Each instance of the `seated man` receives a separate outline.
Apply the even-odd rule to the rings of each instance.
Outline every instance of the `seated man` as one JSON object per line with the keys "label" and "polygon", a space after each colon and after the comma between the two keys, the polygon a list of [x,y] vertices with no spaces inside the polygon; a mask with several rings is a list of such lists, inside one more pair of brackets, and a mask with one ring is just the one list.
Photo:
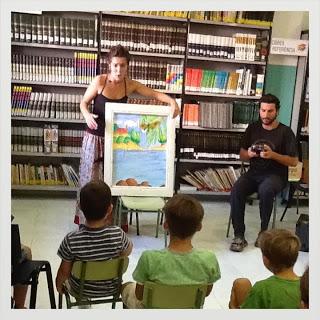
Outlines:
{"label": "seated man", "polygon": [[242,251],[247,245],[245,237],[245,227],[244,220],[245,204],[247,196],[258,191],[261,225],[261,232],[268,229],[269,222],[273,207],[273,200],[277,193],[281,191],[286,185],[288,178],[288,166],[296,166],[298,162],[295,136],[292,130],[287,126],[277,121],[280,105],[279,99],[275,96],[271,94],[265,94],[260,100],[260,120],[249,125],[245,133],[241,144],[240,155],[240,159],[244,161],[250,161],[250,169],[238,179],[231,190],[231,197],[230,201],[232,222],[234,230],[234,238],[231,243],[230,250],[238,252]]}

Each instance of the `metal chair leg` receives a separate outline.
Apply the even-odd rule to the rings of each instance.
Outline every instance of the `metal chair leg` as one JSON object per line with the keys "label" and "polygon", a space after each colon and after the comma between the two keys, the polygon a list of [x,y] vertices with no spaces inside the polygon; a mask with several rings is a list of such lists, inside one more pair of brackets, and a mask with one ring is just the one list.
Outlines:
{"label": "metal chair leg", "polygon": [[226,236],[228,239],[229,235],[231,223],[231,219],[232,221],[231,217],[231,213],[230,212],[229,218],[227,230]]}
{"label": "metal chair leg", "polygon": [[161,209],[161,214],[160,225],[164,224],[163,223],[163,219],[164,213]]}
{"label": "metal chair leg", "polygon": [[122,211],[122,202],[121,197],[118,197],[118,202],[117,200],[118,206],[118,207],[116,211],[117,215],[115,224],[116,225],[120,227],[121,227],[121,223]]}
{"label": "metal chair leg", "polygon": [[166,230],[164,230],[164,235],[165,245],[165,249],[167,246],[167,241],[168,231]]}
{"label": "metal chair leg", "polygon": [[32,274],[31,291],[30,298],[29,309],[35,309],[36,307],[37,288],[38,284],[38,280],[39,274],[38,272],[34,272],[33,276]]}
{"label": "metal chair leg", "polygon": [[63,295],[59,293],[58,296],[58,308],[61,309],[62,309],[62,303]]}
{"label": "metal chair leg", "polygon": [[135,211],[136,215],[136,223],[137,235],[140,235],[139,230],[139,220],[138,211],[137,210]]}
{"label": "metal chair leg", "polygon": [[47,283],[49,295],[50,301],[51,309],[56,309],[56,305],[54,291],[53,285],[52,274],[50,264],[47,263],[45,266],[46,275],[47,279]]}
{"label": "metal chair leg", "polygon": [[277,207],[277,194],[274,199],[273,210],[273,216],[272,227],[274,230],[276,221]]}
{"label": "metal chair leg", "polygon": [[157,217],[156,233],[156,238],[158,238],[159,224],[160,218],[161,210],[158,210]]}

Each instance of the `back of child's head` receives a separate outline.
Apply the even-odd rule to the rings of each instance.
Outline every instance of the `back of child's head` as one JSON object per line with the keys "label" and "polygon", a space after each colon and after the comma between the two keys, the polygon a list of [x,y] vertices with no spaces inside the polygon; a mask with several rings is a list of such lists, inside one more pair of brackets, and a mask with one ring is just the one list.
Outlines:
{"label": "back of child's head", "polygon": [[300,280],[300,284],[301,300],[303,302],[303,306],[304,308],[308,308],[309,306],[309,267],[307,267]]}
{"label": "back of child's head", "polygon": [[89,221],[96,221],[101,219],[105,216],[108,209],[111,203],[111,190],[107,184],[100,180],[91,181],[81,188],[80,193],[80,207],[85,217]]}
{"label": "back of child's head", "polygon": [[259,245],[261,249],[262,253],[269,261],[274,272],[278,272],[288,268],[293,267],[297,259],[300,247],[300,241],[298,237],[289,230],[281,229],[272,229],[263,232],[259,239]]}
{"label": "back of child's head", "polygon": [[204,215],[204,211],[202,206],[199,201],[192,197],[187,195],[174,195],[166,204],[163,209],[170,234],[170,235],[175,236],[181,239],[184,239],[192,236],[195,232],[199,230]]}

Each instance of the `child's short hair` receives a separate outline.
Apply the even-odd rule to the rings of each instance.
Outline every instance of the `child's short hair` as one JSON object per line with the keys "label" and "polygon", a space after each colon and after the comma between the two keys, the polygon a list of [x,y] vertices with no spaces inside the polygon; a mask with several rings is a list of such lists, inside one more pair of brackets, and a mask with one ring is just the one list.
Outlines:
{"label": "child's short hair", "polygon": [[197,230],[200,225],[204,215],[204,211],[202,206],[199,201],[192,197],[187,195],[174,195],[166,204],[163,209],[167,221],[170,234],[179,238],[184,239],[189,237],[193,235]]}
{"label": "child's short hair", "polygon": [[300,241],[298,237],[289,230],[281,229],[272,229],[263,232],[260,237],[259,241],[259,245],[264,256],[269,259],[271,265],[274,271],[278,272],[286,268],[293,267],[297,259],[300,247]]}
{"label": "child's short hair", "polygon": [[303,274],[300,280],[300,285],[301,299],[306,307],[310,306],[309,305],[309,265]]}
{"label": "child's short hair", "polygon": [[100,180],[91,181],[81,188],[80,195],[80,207],[84,214],[85,218],[89,221],[93,221],[102,219],[106,214],[107,210],[111,203],[111,190],[107,184]]}

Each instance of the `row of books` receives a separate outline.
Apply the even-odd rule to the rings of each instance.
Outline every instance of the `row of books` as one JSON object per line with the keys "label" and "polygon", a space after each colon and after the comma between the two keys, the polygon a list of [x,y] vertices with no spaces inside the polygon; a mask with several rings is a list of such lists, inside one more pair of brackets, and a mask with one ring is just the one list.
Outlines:
{"label": "row of books", "polygon": [[81,150],[82,141],[84,130],[59,129],[57,125],[47,124],[42,127],[20,126],[12,126],[11,137],[11,150],[19,152],[42,153],[70,153],[79,154]]}
{"label": "row of books", "polygon": [[79,178],[77,174],[71,165],[64,164],[58,165],[38,165],[17,163],[11,165],[11,185],[52,185],[61,186],[61,185],[73,187],[79,187]]}
{"label": "row of books", "polygon": [[264,80],[264,74],[255,74],[253,70],[245,67],[231,72],[226,71],[210,70],[205,70],[197,68],[186,68],[186,74],[185,87],[186,91],[202,92],[209,93],[234,94],[245,96],[260,96],[262,95]]}
{"label": "row of books", "polygon": [[180,148],[180,153],[181,159],[205,160],[219,161],[230,161],[239,160],[240,158],[239,154],[233,153],[224,153],[204,152],[196,152],[194,147],[187,147],[185,148]]}
{"label": "row of books", "polygon": [[[243,135],[243,133],[205,131],[187,130],[183,130],[180,135],[180,142],[179,147],[184,149],[177,150],[180,154],[182,151],[181,158],[188,159],[210,159],[214,158],[219,159],[238,159],[239,152]],[[188,152],[185,150],[189,150]]]}
{"label": "row of books", "polygon": [[200,102],[200,104],[184,104],[183,113],[182,126],[191,126],[207,128],[217,128],[232,129],[232,111],[233,106],[232,103],[205,102],[204,102]]}
{"label": "row of books", "polygon": [[183,110],[183,115],[182,126],[190,126],[206,128],[227,129],[244,129],[251,123],[258,120],[259,116],[259,102],[234,101],[229,103],[207,102],[201,102],[198,104],[185,104]]}
{"label": "row of books", "polygon": [[101,33],[101,44],[102,48],[109,48],[115,45],[120,44],[133,51],[138,51],[154,53],[179,54],[184,54],[185,50],[185,40],[187,31],[185,27],[169,26],[163,25],[161,24],[139,23],[118,19],[102,20]]}
{"label": "row of books", "polygon": [[187,18],[188,14],[189,11],[126,11],[126,12],[134,14],[138,14],[154,16],[170,17],[183,18]]}
{"label": "row of books", "polygon": [[127,103],[130,104],[136,104],[153,105],[161,105],[165,106],[168,105],[168,104],[158,100],[154,99],[146,98],[148,99],[140,98],[135,98],[129,97]]}
{"label": "row of books", "polygon": [[83,95],[40,92],[33,92],[32,87],[18,86],[13,86],[12,99],[11,116],[17,116],[39,118],[62,119],[83,119],[79,106]]}
{"label": "row of books", "polygon": [[[188,38],[188,54],[192,56],[200,56],[221,58],[233,60],[260,61],[261,57],[260,51],[262,44],[262,39],[255,34],[251,34],[237,33],[231,37],[207,35],[203,34],[189,33]],[[263,56],[264,61],[266,56]],[[259,43],[256,43],[258,39]]]}
{"label": "row of books", "polygon": [[74,57],[72,58],[28,55],[14,54],[12,56],[12,80],[18,80],[35,81],[46,82],[67,83],[71,84],[75,83],[80,84],[89,84],[96,75],[97,63],[97,54],[85,52],[74,52]]}
{"label": "row of books", "polygon": [[271,26],[272,24],[274,12],[272,11],[130,11],[128,12],[155,16],[176,17],[183,18],[187,18],[188,16],[192,19],[211,21],[220,22],[232,23],[236,23],[255,24],[265,26]]}
{"label": "row of books", "polygon": [[233,121],[232,119],[233,124],[233,128],[246,128],[248,124],[252,123],[258,120],[259,119],[259,115],[260,103],[256,101],[252,102],[248,101],[240,101],[236,100],[238,101],[233,101]]}
{"label": "row of books", "polygon": [[18,13],[12,13],[11,18],[11,39],[15,41],[33,43],[48,44],[72,46],[94,47],[98,47],[97,36],[97,19],[77,19],[60,17],[47,15],[37,15]]}
{"label": "row of books", "polygon": [[269,27],[273,25],[272,24],[274,13],[273,11],[190,11],[190,19],[204,20],[218,22],[232,23],[251,24]]}
{"label": "row of books", "polygon": [[240,176],[240,168],[236,168],[236,169],[232,166],[227,166],[229,167],[213,168],[209,167],[209,168],[192,172],[191,173],[188,169],[186,174],[181,176],[181,178],[200,191],[226,192],[230,191],[232,187],[236,181]]}
{"label": "row of books", "polygon": [[131,78],[138,81],[147,86],[154,89],[160,89],[179,92],[182,90],[183,69],[183,65],[170,64],[165,62],[160,61],[146,60],[133,60],[130,64],[129,69],[129,73]]}

